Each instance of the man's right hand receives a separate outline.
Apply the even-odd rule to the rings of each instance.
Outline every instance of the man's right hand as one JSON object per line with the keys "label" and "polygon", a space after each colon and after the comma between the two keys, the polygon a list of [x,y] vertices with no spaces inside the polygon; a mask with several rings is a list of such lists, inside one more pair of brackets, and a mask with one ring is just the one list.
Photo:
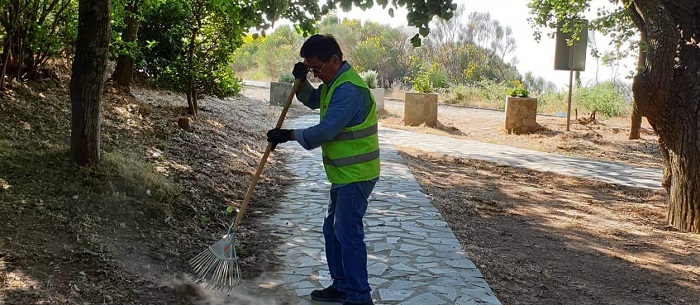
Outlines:
{"label": "man's right hand", "polygon": [[308,72],[308,68],[304,63],[300,62],[299,62],[294,65],[294,67],[292,73],[294,77],[301,80],[302,81],[306,80]]}

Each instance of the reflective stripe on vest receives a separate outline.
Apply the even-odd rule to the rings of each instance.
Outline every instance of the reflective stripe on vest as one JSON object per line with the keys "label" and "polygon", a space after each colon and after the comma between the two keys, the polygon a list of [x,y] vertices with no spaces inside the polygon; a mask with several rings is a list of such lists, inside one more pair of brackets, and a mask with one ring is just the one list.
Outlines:
{"label": "reflective stripe on vest", "polygon": [[356,139],[367,137],[372,135],[378,132],[378,128],[377,124],[374,125],[360,130],[344,132],[340,132],[337,136],[332,139],[332,141],[338,141]]}
{"label": "reflective stripe on vest", "polygon": [[345,166],[362,163],[373,160],[374,159],[379,158],[380,154],[379,150],[375,150],[375,151],[365,154],[346,157],[335,159],[331,159],[326,156],[323,157],[324,164],[331,165],[338,167]]}

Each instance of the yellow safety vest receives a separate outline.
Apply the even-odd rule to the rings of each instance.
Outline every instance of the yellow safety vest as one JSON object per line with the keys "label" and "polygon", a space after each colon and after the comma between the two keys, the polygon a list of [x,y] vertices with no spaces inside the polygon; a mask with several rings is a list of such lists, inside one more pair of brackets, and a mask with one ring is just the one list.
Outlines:
{"label": "yellow safety vest", "polygon": [[354,182],[370,180],[379,177],[380,171],[380,165],[376,109],[374,99],[365,83],[353,68],[339,75],[330,88],[323,86],[321,92],[320,119],[323,121],[334,91],[342,83],[349,82],[366,90],[370,97],[372,104],[369,112],[363,123],[350,127],[346,127],[331,140],[321,145],[325,171],[329,181],[334,184],[346,184]]}

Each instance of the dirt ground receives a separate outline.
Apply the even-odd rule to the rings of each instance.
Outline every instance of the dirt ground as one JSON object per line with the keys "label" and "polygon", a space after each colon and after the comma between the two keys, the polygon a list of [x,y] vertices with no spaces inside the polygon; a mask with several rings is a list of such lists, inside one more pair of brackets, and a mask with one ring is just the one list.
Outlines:
{"label": "dirt ground", "polygon": [[[700,304],[700,258],[697,253],[700,235],[676,232],[666,224],[666,192],[620,186],[582,179],[423,152],[403,147],[401,152],[418,181],[440,211],[471,258],[480,269],[498,297],[505,304]],[[439,127],[407,127],[402,124],[403,102],[388,100],[381,121],[383,126],[405,129],[536,150],[660,169],[661,162],[654,133],[645,120],[642,128],[641,139],[628,140],[629,124],[626,118],[601,119],[585,125],[572,117],[571,132],[566,132],[566,118],[538,116],[539,131],[528,135],[507,134],[501,129],[504,112],[442,105],[438,111]]]}
{"label": "dirt ground", "polygon": [[418,181],[440,211],[471,258],[479,268],[497,296],[505,304],[700,304],[700,258],[698,254],[699,235],[676,232],[666,225],[665,192],[619,186],[558,175],[502,166],[485,162],[447,157],[403,148],[401,152]]}
{"label": "dirt ground", "polygon": [[[62,79],[15,85],[0,94],[0,117],[4,122],[0,127],[0,304],[192,304],[190,300],[175,291],[174,280],[189,269],[188,260],[222,237],[234,217],[226,213],[227,205],[240,206],[267,143],[264,134],[277,120],[281,109],[242,96],[224,100],[202,100],[205,105],[189,130],[180,129],[176,121],[184,116],[184,96],[163,91],[137,87],[129,93],[108,84],[102,108],[101,165],[81,168],[75,165],[69,153],[70,114],[67,79],[65,74]],[[271,157],[257,186],[245,218],[236,232],[243,279],[250,280],[276,268],[279,262],[273,250],[279,242],[262,221],[277,209],[276,201],[290,180],[276,157]],[[297,110],[291,110],[288,116],[294,116]]]}
{"label": "dirt ground", "polygon": [[[0,197],[0,304],[192,304],[173,290],[172,279],[188,269],[187,260],[219,238],[231,220],[224,207],[241,202],[265,146],[264,133],[276,120],[280,108],[268,106],[262,89],[245,88],[243,96],[225,100],[207,99],[190,132],[178,128],[177,119],[183,116],[184,96],[140,87],[128,93],[109,86],[103,108],[103,147],[105,164],[91,168],[75,167],[66,148],[71,126],[66,78],[55,81],[18,85],[0,96]],[[700,304],[698,247],[700,236],[671,231],[666,224],[663,192],[630,188],[430,154],[403,148],[402,153],[420,182],[501,301],[505,304]],[[500,113],[486,110],[453,109],[443,112],[441,128],[414,127],[418,130],[522,147],[659,168],[655,139],[646,125],[641,140],[626,141],[625,120],[604,120],[595,125],[572,125],[574,132],[564,133],[560,118],[541,118],[542,131],[528,136],[505,135],[498,130]],[[273,251],[278,242],[262,221],[278,208],[275,204],[290,178],[280,165],[289,156],[275,155],[269,160],[237,237],[241,242],[244,278],[253,279],[279,267]],[[400,103],[388,101],[382,125],[400,128]],[[310,113],[303,108],[293,107],[290,116]]]}
{"label": "dirt ground", "polygon": [[619,162],[642,167],[660,168],[661,161],[656,137],[647,121],[643,120],[640,139],[629,140],[629,118],[603,118],[598,115],[594,123],[582,124],[580,119],[588,118],[589,114],[581,114],[577,117],[572,113],[570,131],[566,133],[566,118],[541,115],[536,116],[540,127],[535,133],[522,135],[508,134],[503,131],[504,114],[503,110],[489,110],[454,106],[441,104],[438,111],[438,128],[418,127],[407,127],[403,125],[403,101],[386,100],[382,124],[388,127],[413,130],[451,136],[490,143],[499,144],[540,151],[588,158],[600,160]]}

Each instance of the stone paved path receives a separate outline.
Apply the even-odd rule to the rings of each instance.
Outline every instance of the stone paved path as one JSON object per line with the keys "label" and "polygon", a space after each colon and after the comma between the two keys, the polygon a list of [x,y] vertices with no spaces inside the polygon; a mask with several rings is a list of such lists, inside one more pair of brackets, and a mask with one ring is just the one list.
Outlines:
{"label": "stone paved path", "polygon": [[[447,224],[425,194],[421,192],[420,186],[387,137],[381,137],[382,175],[372,195],[365,219],[369,258],[368,267],[375,304],[433,305],[446,304],[500,304],[477,268],[469,259]],[[285,241],[277,254],[283,258],[286,268],[272,277],[279,279],[281,286],[292,290],[298,298],[298,304],[324,304],[311,301],[308,295],[312,290],[328,286],[331,281],[326,265],[321,228],[328,199],[328,190],[330,186],[325,177],[319,151],[307,151],[293,143],[278,146],[278,150],[288,153],[288,167],[299,178],[298,182],[281,201],[282,211],[271,217],[270,222],[280,229],[275,233]],[[317,120],[317,116],[307,116],[284,124],[286,127],[310,126]]]}
{"label": "stone paved path", "polygon": [[523,149],[507,146],[441,136],[401,130],[382,128],[379,136],[388,139],[395,145],[405,146],[431,152],[436,152],[458,157],[487,161],[515,167],[520,167],[544,172],[548,172],[617,184],[652,189],[661,189],[662,174],[661,169],[636,167],[621,163],[607,162]]}

